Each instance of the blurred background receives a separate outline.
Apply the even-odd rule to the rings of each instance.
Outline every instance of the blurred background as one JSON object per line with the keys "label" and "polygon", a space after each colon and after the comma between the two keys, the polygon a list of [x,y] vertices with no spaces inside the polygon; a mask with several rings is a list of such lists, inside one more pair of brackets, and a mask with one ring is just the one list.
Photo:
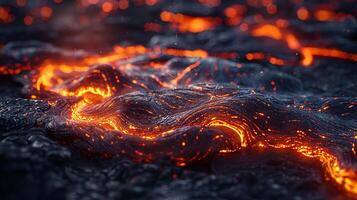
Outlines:
{"label": "blurred background", "polygon": [[[311,27],[317,24],[332,24],[342,22],[348,23],[355,20],[357,9],[355,9],[355,1],[351,0],[334,1],[272,0],[189,0],[183,1],[179,0],[81,0],[0,0],[0,46],[10,41],[33,40],[38,40],[50,42],[60,46],[96,49],[108,47],[116,43],[137,43],[146,44],[154,35],[192,33],[199,33],[211,30],[222,31],[233,28],[239,32],[247,31],[252,25],[273,22],[282,27],[298,25],[305,30],[304,37],[314,33]],[[354,26],[351,22],[349,26],[343,26],[345,32],[351,37],[356,37]],[[309,30],[308,24],[312,25]],[[203,34],[202,38],[207,37]]]}

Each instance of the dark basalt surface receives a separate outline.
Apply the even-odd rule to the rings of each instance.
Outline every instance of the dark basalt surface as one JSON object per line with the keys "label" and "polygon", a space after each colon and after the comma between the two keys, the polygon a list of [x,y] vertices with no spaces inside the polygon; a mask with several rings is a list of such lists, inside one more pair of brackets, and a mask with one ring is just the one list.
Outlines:
{"label": "dark basalt surface", "polygon": [[[335,151],[349,163],[355,164],[356,155],[351,155],[351,144],[356,142],[353,135],[357,129],[357,73],[356,62],[322,57],[316,58],[313,67],[305,68],[294,64],[287,66],[275,66],[265,61],[246,61],[243,54],[253,51],[268,52],[281,58],[298,61],[301,55],[284,44],[267,38],[256,38],[248,40],[251,36],[227,26],[220,26],[213,30],[195,34],[174,32],[167,26],[164,33],[142,32],[143,23],[158,18],[159,13],[163,10],[201,16],[219,16],[218,9],[204,7],[190,2],[177,1],[173,3],[165,3],[149,8],[129,9],[121,14],[113,14],[99,23],[87,27],[74,24],[39,24],[28,27],[17,24],[0,26],[0,39],[3,44],[0,55],[0,65],[15,70],[18,63],[31,67],[19,76],[0,75],[0,199],[193,199],[346,199],[353,198],[331,180],[326,180],[325,172],[317,161],[286,150],[276,150],[268,151],[248,149],[222,156],[213,153],[199,162],[190,163],[187,167],[177,167],[170,158],[161,155],[149,162],[133,159],[131,155],[120,154],[121,146],[108,147],[106,142],[89,141],[83,136],[81,127],[91,132],[95,127],[83,127],[79,124],[66,124],[63,115],[75,100],[69,98],[59,100],[54,107],[44,100],[30,100],[29,76],[44,59],[77,60],[93,53],[106,52],[118,41],[123,44],[143,44],[148,47],[171,47],[181,49],[203,49],[213,53],[232,51],[242,56],[236,59],[206,58],[185,58],[165,55],[153,58],[143,56],[127,62],[138,66],[149,61],[162,61],[174,72],[179,72],[182,68],[200,60],[200,66],[177,83],[185,90],[161,90],[157,83],[149,80],[139,71],[122,74],[112,69],[110,65],[100,65],[92,67],[106,74],[118,74],[127,85],[132,86],[130,80],[134,78],[147,81],[154,92],[149,94],[141,88],[135,88],[136,92],[126,94],[130,89],[116,85],[122,91],[106,101],[113,102],[114,107],[99,106],[87,109],[86,114],[115,112],[140,113],[131,103],[143,96],[140,102],[142,106],[152,106],[160,109],[164,106],[149,104],[152,99],[165,98],[171,94],[189,93],[187,98],[197,95],[203,99],[201,104],[206,103],[207,93],[237,93],[235,99],[240,103],[241,94],[255,92],[245,99],[250,111],[259,108],[273,113],[274,128],[289,130],[296,128],[285,125],[284,121],[297,118],[306,120],[296,124],[304,128],[313,128],[319,131],[311,139],[324,133],[331,141],[322,144]],[[281,17],[288,18],[293,32],[311,46],[327,46],[355,53],[357,52],[356,40],[357,26],[356,20],[319,23],[306,23],[299,21],[288,12],[282,10]],[[353,5],[341,3],[339,9],[355,14]],[[284,106],[298,107],[302,105],[313,109],[309,113],[294,107],[285,112]],[[135,122],[149,116],[142,114],[127,117]],[[83,82],[93,79],[91,72],[82,74]],[[261,102],[274,102],[271,109],[264,108]],[[61,9],[69,12],[74,8],[65,3]],[[197,132],[197,128],[175,130],[179,133],[186,131]],[[314,7],[320,3],[305,1],[306,6]],[[324,106],[330,107],[323,113],[316,111]],[[207,129],[205,133],[212,134],[220,130]],[[203,87],[205,91],[197,92],[194,87]],[[80,86],[79,82],[69,88],[74,89]],[[166,113],[165,117],[171,117],[176,113]],[[223,66],[214,72],[214,65]],[[240,68],[236,68],[235,62],[243,64]],[[282,0],[278,5],[288,7]],[[58,97],[53,94],[43,94],[54,98]],[[185,109],[191,109],[188,104],[184,104]],[[186,88],[189,79],[191,89]],[[148,18],[137,17],[138,13]],[[174,73],[161,78],[170,78]],[[19,14],[26,11],[18,9]],[[274,88],[270,81],[276,82]]]}

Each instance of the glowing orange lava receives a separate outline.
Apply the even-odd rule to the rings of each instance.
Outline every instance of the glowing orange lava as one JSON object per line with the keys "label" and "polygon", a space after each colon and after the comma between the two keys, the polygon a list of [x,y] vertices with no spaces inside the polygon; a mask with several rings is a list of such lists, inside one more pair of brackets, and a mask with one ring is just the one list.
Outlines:
{"label": "glowing orange lava", "polygon": [[[142,72],[149,79],[163,89],[171,90],[180,88],[181,84],[187,86],[189,82],[182,81],[191,73],[196,73],[202,65],[202,59],[212,57],[235,59],[242,58],[246,62],[257,60],[263,60],[277,66],[287,65],[289,61],[275,55],[270,55],[264,52],[220,52],[214,54],[202,49],[184,49],[136,46],[114,46],[113,51],[99,55],[90,55],[73,62],[61,62],[50,60],[44,61],[31,75],[34,93],[29,96],[33,99],[40,99],[42,93],[56,94],[74,101],[67,114],[66,119],[69,123],[89,125],[108,132],[123,133],[140,139],[142,147],[153,144],[175,132],[179,127],[174,123],[180,121],[179,125],[183,127],[193,126],[200,129],[209,128],[221,132],[213,137],[213,141],[223,140],[231,145],[227,147],[220,147],[219,153],[229,153],[239,151],[244,148],[283,149],[291,150],[306,158],[311,158],[319,162],[326,173],[327,177],[353,195],[357,195],[357,171],[344,164],[336,154],[328,149],[303,140],[293,138],[288,140],[272,136],[268,138],[272,130],[266,129],[257,132],[251,126],[251,121],[245,120],[236,114],[232,115],[220,110],[187,120],[179,118],[166,127],[154,126],[148,123],[143,126],[133,123],[127,122],[129,118],[120,118],[118,112],[108,116],[89,114],[88,110],[103,103],[114,104],[108,100],[118,96],[118,90],[107,82],[108,78],[102,73],[99,79],[104,81],[97,85],[87,82],[76,87],[68,87],[83,80],[83,74],[92,70],[99,64],[111,64],[113,71],[124,74],[143,66],[134,66],[130,64],[123,64],[119,61],[125,61],[140,55],[156,58],[160,55],[190,58],[202,58],[171,71],[166,65],[154,59],[144,66],[150,70]],[[357,54],[348,52],[335,48],[314,47],[300,38],[298,33],[294,33],[288,29],[290,25],[288,19],[278,19],[273,22],[265,22],[265,16],[259,13],[253,16],[252,22],[245,21],[245,15],[251,7],[258,8],[262,5],[266,14],[273,15],[279,10],[272,0],[257,1],[249,0],[246,5],[235,4],[229,5],[222,10],[222,17],[192,16],[187,14],[164,11],[160,13],[160,21],[146,22],[143,28],[147,31],[160,32],[165,30],[165,24],[169,24],[172,29],[182,33],[205,34],[200,32],[212,30],[224,23],[230,26],[237,26],[238,31],[249,36],[269,38],[269,42],[280,41],[290,50],[300,56],[293,64],[297,66],[313,67],[316,57],[325,57],[357,62]],[[351,16],[323,8],[315,10],[299,5],[295,14],[299,23],[305,23],[313,19],[317,23],[328,21],[343,21]],[[81,2],[82,6],[98,5],[103,15],[108,15],[117,9],[125,10],[132,6],[131,1],[125,0],[115,1],[94,1],[86,0]],[[210,100],[199,102],[192,107],[210,107],[211,100],[226,102],[231,93],[217,95],[213,94],[208,94],[203,91],[198,96]],[[152,92],[144,81],[134,78],[119,86],[131,88],[131,92],[138,90],[136,86],[141,89]],[[27,66],[10,69],[5,66],[0,66],[0,74],[11,75],[16,75],[26,70],[33,70]],[[10,23],[13,19],[11,12],[6,7],[0,7],[0,23]],[[47,20],[54,15],[52,7],[44,6],[37,9],[42,18]],[[224,1],[218,0],[199,0],[199,4],[212,8],[219,6]],[[195,114],[200,110],[194,112],[182,111],[180,106],[171,105],[164,100],[159,102],[180,114],[184,113]],[[175,161],[182,166],[198,157],[193,156],[189,158],[177,157]],[[34,16],[27,15],[22,19],[24,24],[29,26],[36,22]],[[148,115],[155,116],[159,115],[146,107],[135,114],[149,113]],[[191,141],[178,141],[181,149],[189,147]],[[153,7],[160,2],[156,0],[147,0],[143,3]],[[259,111],[256,118],[261,117],[270,117]],[[178,102],[183,98],[178,95],[172,95]],[[193,104],[194,100],[190,99],[181,104]],[[143,152],[135,151],[141,157],[147,157]],[[352,144],[352,152],[356,155],[355,144]],[[121,81],[118,74],[116,78],[117,84]],[[277,82],[268,80],[275,87]],[[199,134],[194,140],[201,139]],[[151,75],[151,70],[158,73]],[[22,5],[22,1],[18,1],[18,5]],[[151,97],[150,101],[154,98],[156,94]],[[221,105],[220,109],[226,109]]]}
{"label": "glowing orange lava", "polygon": [[[107,98],[113,95],[112,89],[108,86],[104,88],[84,86],[75,91],[69,91],[64,88],[58,88],[57,86],[64,82],[58,75],[62,73],[69,74],[83,72],[88,70],[90,64],[112,62],[135,55],[148,52],[149,50],[142,46],[120,47],[118,45],[113,53],[97,57],[95,56],[87,58],[82,62],[88,65],[58,65],[45,63],[41,70],[35,85],[36,90],[49,90],[57,93],[63,96],[70,96],[82,98],[77,103],[73,105],[71,110],[70,119],[78,123],[97,125],[108,130],[120,131],[126,134],[136,134],[144,140],[152,141],[171,133],[173,129],[165,130],[161,132],[151,132],[137,133],[138,128],[130,124],[125,126],[114,118],[104,118],[100,116],[89,116],[82,113],[83,109],[91,105],[102,102]],[[341,165],[337,157],[328,152],[323,148],[313,148],[306,144],[291,143],[269,144],[269,141],[260,141],[254,142],[254,136],[247,130],[246,126],[235,117],[225,117],[227,118],[217,117],[213,117],[200,125],[204,127],[214,127],[231,132],[241,144],[233,148],[222,148],[219,153],[225,153],[237,151],[241,148],[250,146],[292,149],[303,156],[313,158],[320,162],[329,177],[348,191],[352,193],[357,193],[357,177],[356,172]],[[337,50],[325,50],[317,48],[302,48],[302,51],[309,51],[314,56],[319,56],[336,57],[346,59],[356,59],[354,55],[347,54]],[[208,55],[202,51],[198,51],[199,53],[192,51],[172,49],[156,50],[156,51],[173,55],[206,57]],[[200,65],[200,62],[195,62],[177,74],[178,75],[169,82],[164,84],[171,87],[177,85],[179,80],[188,72]],[[269,26],[265,26],[273,29],[273,35],[268,35],[277,38],[287,38],[292,48],[298,48],[299,44],[294,36],[283,36],[275,27]],[[247,54],[248,60],[263,56],[263,54]],[[271,63],[283,64],[283,61],[276,58],[271,58]],[[178,164],[185,165],[187,161],[182,159]],[[182,142],[181,147],[189,145],[187,142]],[[307,60],[303,64],[310,64]],[[266,32],[257,31],[262,34]]]}
{"label": "glowing orange lava", "polygon": [[[357,60],[357,54],[350,53],[342,51],[343,50],[325,48],[311,47],[306,47],[301,44],[295,35],[286,31],[282,31],[279,27],[271,24],[267,24],[258,27],[252,30],[252,35],[258,37],[266,37],[271,38],[275,40],[282,40],[287,44],[290,49],[297,50],[301,53],[303,57],[301,63],[303,66],[308,67],[312,65],[314,61],[314,57],[317,56],[334,58],[348,60],[356,62]],[[265,55],[255,53],[257,54],[247,54],[247,60],[261,59],[265,58]],[[275,58],[270,58],[270,61],[272,64],[277,63],[282,64],[285,63],[281,60],[277,61]]]}
{"label": "glowing orange lava", "polygon": [[206,31],[212,29],[220,24],[221,22],[220,18],[206,17],[194,17],[188,16],[178,13],[174,13],[166,11],[163,11],[160,16],[162,21],[171,23],[171,24],[181,32],[191,32],[196,33]]}

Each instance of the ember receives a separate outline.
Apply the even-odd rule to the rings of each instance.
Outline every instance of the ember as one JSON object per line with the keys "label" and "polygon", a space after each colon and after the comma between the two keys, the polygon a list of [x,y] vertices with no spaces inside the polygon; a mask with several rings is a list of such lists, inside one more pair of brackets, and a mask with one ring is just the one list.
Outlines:
{"label": "ember", "polygon": [[[357,125],[356,72],[357,52],[355,44],[356,6],[350,1],[329,1],[323,4],[309,1],[239,1],[201,0],[172,2],[159,0],[85,0],[70,2],[57,1],[21,1],[0,3],[0,21],[2,25],[0,35],[0,73],[4,80],[0,92],[0,126],[1,134],[0,155],[6,164],[0,173],[18,172],[13,160],[19,159],[24,166],[28,159],[41,162],[41,166],[50,172],[40,179],[49,185],[44,195],[31,174],[25,180],[40,191],[30,197],[50,197],[49,193],[65,188],[69,195],[75,188],[61,185],[63,180],[74,182],[61,171],[56,186],[51,179],[55,170],[68,171],[95,160],[88,175],[92,176],[95,170],[102,170],[111,181],[103,180],[103,191],[113,191],[114,196],[101,195],[101,199],[130,198],[181,198],[181,193],[163,194],[161,188],[187,192],[187,198],[195,197],[192,188],[180,188],[177,181],[189,180],[194,185],[204,184],[197,191],[208,191],[212,198],[292,198],[354,198],[357,194]],[[163,180],[150,175],[152,184],[143,184],[151,169],[145,168],[128,179],[118,176],[118,168],[126,165],[124,161],[137,168],[150,165],[180,171]],[[212,189],[205,178],[194,178],[186,173],[217,179],[217,190]],[[6,176],[2,180],[13,181],[15,187],[20,187],[17,176]],[[247,183],[236,181],[232,174],[238,177],[250,174]],[[84,172],[67,172],[81,180]],[[25,173],[38,172],[37,168],[25,167]],[[10,191],[6,196],[13,199],[20,196]],[[265,188],[259,191],[246,192],[247,188]],[[127,168],[125,173],[132,174],[136,169]],[[268,169],[268,175],[262,175],[261,169]],[[107,185],[116,181],[115,190]],[[58,157],[56,161],[51,160],[51,153]],[[97,160],[107,164],[97,167]],[[227,186],[234,188],[222,193]],[[75,191],[78,197],[87,197]],[[205,194],[200,194],[198,198],[206,198]],[[95,177],[94,186],[100,180]],[[286,8],[295,8],[287,13]],[[63,197],[62,191],[56,195]]]}

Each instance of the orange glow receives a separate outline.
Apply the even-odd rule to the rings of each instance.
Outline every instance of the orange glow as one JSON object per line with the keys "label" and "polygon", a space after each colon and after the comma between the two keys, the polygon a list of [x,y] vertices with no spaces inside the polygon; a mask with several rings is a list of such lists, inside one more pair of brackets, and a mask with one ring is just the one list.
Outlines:
{"label": "orange glow", "polygon": [[315,56],[319,56],[326,57],[343,59],[357,62],[357,54],[348,53],[340,50],[334,49],[321,48],[311,47],[306,47],[302,48],[302,53],[304,56],[303,65],[307,66],[311,64],[313,60],[312,57]]}
{"label": "orange glow", "polygon": [[[301,64],[306,67],[310,66],[314,60],[314,56],[328,57],[333,58],[348,60],[352,61],[357,62],[357,54],[350,53],[346,52],[336,49],[320,48],[314,47],[303,47],[300,43],[296,36],[291,33],[287,32],[283,32],[277,27],[273,25],[267,24],[268,25],[263,25],[257,28],[252,30],[252,35],[259,37],[268,37],[277,40],[281,40],[285,41],[289,48],[295,50],[299,51],[302,55]],[[257,60],[264,59],[265,55],[261,53],[248,53],[245,57],[249,60]],[[269,58],[269,63],[280,65],[284,63],[283,60],[279,60],[275,58]]]}
{"label": "orange glow", "polygon": [[313,60],[313,56],[310,50],[305,48],[303,48],[301,52],[303,56],[302,64],[307,67],[308,66],[310,66],[312,64]]}
{"label": "orange glow", "polygon": [[12,21],[13,19],[13,18],[8,9],[5,8],[0,6],[0,24],[1,22],[6,23],[8,23]]}
{"label": "orange glow", "polygon": [[300,48],[301,45],[300,44],[296,37],[292,34],[287,34],[286,39],[287,43],[289,47],[289,48],[293,49],[297,49]]}
{"label": "orange glow", "polygon": [[[99,123],[104,126],[115,130],[119,130],[119,125],[112,119],[90,118],[82,115],[81,111],[86,107],[94,102],[101,101],[112,95],[112,91],[110,87],[102,88],[85,86],[73,91],[68,91],[67,89],[59,87],[58,86],[66,81],[65,76],[69,76],[72,77],[77,74],[89,70],[90,66],[96,64],[111,63],[137,55],[144,54],[149,52],[156,53],[162,53],[168,55],[173,55],[183,57],[208,57],[208,52],[201,50],[190,50],[168,49],[157,49],[159,48],[149,49],[141,45],[137,46],[126,46],[128,47],[115,46],[114,51],[107,54],[101,55],[90,56],[74,64],[58,64],[48,61],[44,62],[40,68],[38,77],[34,84],[34,88],[39,91],[45,90],[54,92],[64,96],[82,97],[84,99],[81,100],[72,107],[71,119],[76,121],[88,123]],[[166,87],[176,87],[177,83],[187,73],[200,64],[198,62],[186,68],[182,73],[177,74],[177,77],[170,82],[170,84],[162,83]],[[5,67],[3,74],[7,72]]]}
{"label": "orange glow", "polygon": [[297,15],[300,20],[308,20],[309,18],[309,14],[308,10],[304,7],[302,7],[297,10]]}
{"label": "orange glow", "polygon": [[272,57],[270,57],[269,60],[270,63],[276,65],[281,65],[281,66],[285,64],[284,60],[278,58]]}
{"label": "orange glow", "polygon": [[221,20],[219,18],[207,17],[194,17],[188,16],[178,13],[174,13],[166,11],[163,11],[160,16],[160,17],[162,21],[170,23],[181,32],[191,32],[196,33],[206,31],[212,29],[217,26],[219,25]]}
{"label": "orange glow", "polygon": [[304,145],[297,147],[295,147],[297,151],[297,152],[307,157],[316,158],[321,162],[321,164],[325,169],[325,170],[335,182],[342,186],[348,191],[357,194],[357,175],[355,171],[346,169],[341,166],[337,158],[324,150],[325,149],[319,148],[312,148],[308,146],[302,146]]}
{"label": "orange glow", "polygon": [[43,6],[42,8],[41,6],[40,12],[41,16],[45,18],[49,18],[51,17],[53,12],[52,8],[51,8],[47,6]]}
{"label": "orange glow", "polygon": [[276,19],[275,25],[276,23],[277,27],[281,28],[285,28],[288,27],[289,23],[287,20],[283,19],[278,19],[277,21]]}
{"label": "orange glow", "polygon": [[[68,118],[71,122],[95,125],[110,131],[119,131],[125,134],[134,135],[146,141],[154,141],[159,138],[174,132],[175,127],[171,127],[162,130],[158,129],[154,131],[146,131],[140,132],[140,126],[125,123],[112,116],[109,117],[86,115],[86,110],[88,107],[104,101],[115,94],[115,90],[108,85],[96,86],[91,86],[87,85],[71,90],[61,86],[69,77],[73,77],[90,69],[92,65],[104,63],[115,63],[120,60],[143,54],[160,54],[184,57],[196,57],[205,58],[209,56],[208,52],[200,49],[194,50],[187,50],[168,48],[148,48],[138,45],[125,47],[119,46],[115,46],[113,51],[102,55],[96,55],[87,57],[73,64],[60,64],[49,61],[45,62],[40,66],[38,75],[34,81],[34,88],[39,91],[50,91],[66,97],[76,97],[77,102],[72,105]],[[226,139],[233,143],[232,149],[226,147],[219,149],[219,153],[226,153],[235,152],[242,148],[252,146],[264,149],[269,148],[286,148],[291,149],[308,158],[313,158],[319,162],[328,176],[346,190],[352,193],[357,193],[357,177],[356,172],[340,164],[338,158],[323,148],[318,147],[312,148],[309,144],[291,143],[287,144],[283,142],[270,144],[268,140],[255,139],[255,135],[249,131],[248,125],[240,121],[237,116],[230,117],[223,113],[220,117],[216,112],[215,116],[203,121],[191,123],[194,125],[205,127],[214,127],[231,136]],[[344,59],[357,61],[357,55],[344,52],[340,50],[311,47],[302,47],[299,41],[293,34],[281,31],[279,28],[273,25],[263,25],[264,30],[256,29],[255,36],[265,36],[284,41],[291,49],[295,49],[303,54],[302,65],[307,66],[312,64],[314,56],[320,56]],[[169,88],[175,88],[182,79],[190,72],[200,66],[201,62],[197,61],[187,67],[181,71],[176,73],[176,77],[167,81],[156,80],[163,86]],[[278,65],[285,65],[284,60],[276,57],[268,56],[260,52],[246,53],[246,60],[267,59],[271,64]],[[179,146],[186,148],[190,145],[190,141],[180,141]],[[153,69],[160,70],[161,64],[153,63]],[[227,135],[217,135],[214,139],[222,139]],[[190,160],[183,160],[177,164],[184,165]],[[267,114],[260,112],[259,117],[267,117]],[[265,32],[267,30],[273,30],[273,34]],[[137,80],[132,80],[133,83],[139,84]],[[0,68],[0,73],[3,69],[6,73],[6,68]],[[30,98],[38,98],[38,96],[34,95]],[[270,84],[275,85],[274,80]],[[273,131],[268,128],[267,131]]]}
{"label": "orange glow", "polygon": [[226,23],[229,25],[238,25],[240,23],[243,16],[246,11],[246,7],[242,5],[236,4],[237,5],[232,5],[226,8],[225,7],[224,13],[227,18]]}
{"label": "orange glow", "polygon": [[109,13],[110,12],[113,10],[113,4],[110,2],[106,2],[102,4],[102,8],[103,12]]}
{"label": "orange glow", "polygon": [[150,6],[152,6],[158,3],[158,0],[145,0],[146,4]]}
{"label": "orange glow", "polygon": [[252,31],[253,36],[262,37],[268,37],[273,39],[278,40],[282,39],[282,34],[279,28],[275,26],[270,24],[266,24],[266,25],[261,26],[257,28]]}
{"label": "orange glow", "polygon": [[318,10],[317,12],[316,10],[315,16],[317,20],[322,21],[326,21],[330,20],[334,18],[334,13],[328,10]]}
{"label": "orange glow", "polygon": [[118,4],[119,8],[120,9],[124,10],[128,8],[129,6],[129,1],[127,0],[119,0]]}
{"label": "orange glow", "polygon": [[208,57],[208,52],[203,50],[197,49],[199,50],[186,50],[174,49],[170,48],[168,49],[164,49],[163,52],[164,54],[176,56],[185,57],[197,57],[204,58]]}
{"label": "orange glow", "polygon": [[25,16],[24,19],[24,24],[28,26],[32,24],[33,22],[33,17],[29,16]]}
{"label": "orange glow", "polygon": [[280,149],[284,149],[289,148],[294,149],[298,153],[305,157],[317,159],[320,163],[329,177],[333,179],[336,183],[340,185],[347,191],[352,193],[357,194],[357,175],[355,171],[351,169],[345,168],[339,162],[337,157],[328,152],[324,148],[316,147],[310,147],[309,145],[296,143],[296,144],[289,142],[289,144],[281,143],[282,144],[268,145],[271,147]]}
{"label": "orange glow", "polygon": [[246,54],[246,59],[249,60],[260,60],[265,58],[265,55],[262,53],[250,53]]}
{"label": "orange glow", "polygon": [[95,123],[104,126],[109,126],[111,129],[116,130],[120,130],[114,122],[114,120],[108,119],[104,119],[92,117],[88,117],[81,114],[81,111],[87,106],[99,101],[103,100],[108,97],[112,95],[109,87],[105,90],[104,90],[100,88],[89,87],[85,87],[87,88],[82,88],[76,92],[75,93],[71,93],[66,91],[61,91],[60,94],[64,96],[76,96],[83,97],[83,99],[77,103],[72,107],[71,119],[78,122],[87,123]]}
{"label": "orange glow", "polygon": [[85,71],[89,68],[88,67],[69,65],[61,64],[57,64],[45,63],[40,69],[40,73],[38,78],[36,82],[36,89],[39,90],[43,90],[41,89],[47,90],[51,90],[54,86],[63,82],[64,80],[57,75],[60,73],[64,73],[81,72]]}
{"label": "orange glow", "polygon": [[245,131],[244,131],[237,126],[231,124],[223,120],[221,120],[213,118],[211,122],[209,122],[208,126],[217,127],[224,127],[232,130],[238,136],[242,147],[246,147],[248,146],[248,142],[246,137],[245,135]]}
{"label": "orange glow", "polygon": [[315,18],[319,21],[339,21],[344,20],[349,17],[349,15],[341,13],[335,13],[334,11],[325,9],[318,9],[315,13]]}
{"label": "orange glow", "polygon": [[277,6],[273,5],[270,5],[266,7],[268,13],[271,14],[275,14],[277,11]]}
{"label": "orange glow", "polygon": [[238,16],[240,16],[244,14],[246,10],[246,7],[242,5],[237,4],[235,5],[230,6],[226,8],[225,7],[224,13],[226,17],[232,18]]}
{"label": "orange glow", "polygon": [[243,30],[243,32],[248,30],[249,27],[248,24],[244,23],[242,23],[239,27],[242,32]]}
{"label": "orange glow", "polygon": [[30,68],[28,66],[20,67],[13,69],[9,69],[8,67],[4,66],[0,66],[0,74],[3,75],[17,75],[21,73],[26,70],[29,70]]}
{"label": "orange glow", "polygon": [[[103,129],[109,134],[115,131],[115,136],[130,135],[139,138],[143,145],[158,144],[158,140],[165,136],[175,136],[178,126],[188,126],[178,131],[179,135],[193,126],[197,132],[197,137],[188,137],[175,143],[175,151],[188,150],[203,134],[208,133],[213,142],[224,141],[227,146],[214,147],[210,152],[229,153],[236,152],[245,148],[254,148],[260,151],[279,149],[292,150],[304,159],[312,159],[320,163],[326,177],[353,194],[357,194],[357,171],[338,157],[338,149],[330,149],[308,141],[308,131],[294,124],[301,118],[294,118],[293,128],[298,127],[296,139],[291,136],[295,131],[279,135],[275,123],[269,124],[280,111],[273,114],[265,111],[262,103],[267,104],[258,96],[259,104],[257,112],[250,112],[256,107],[245,107],[248,103],[245,92],[239,93],[233,89],[226,93],[218,87],[214,89],[220,92],[214,93],[197,83],[207,77],[207,86],[219,79],[219,83],[227,81],[236,87],[247,82],[269,93],[280,91],[280,84],[286,84],[288,89],[293,81],[280,80],[278,76],[265,76],[265,68],[260,71],[259,82],[245,81],[247,76],[262,67],[275,68],[288,65],[292,66],[311,67],[319,56],[357,62],[357,54],[337,49],[308,46],[317,43],[311,42],[312,38],[321,36],[312,32],[306,20],[330,21],[346,19],[347,15],[324,9],[313,10],[302,7],[300,3],[295,6],[297,19],[285,18],[278,18],[265,14],[276,14],[278,8],[275,0],[247,0],[248,4],[258,10],[258,14],[245,17],[247,10],[251,15],[252,7],[238,4],[229,5],[222,10],[215,8],[204,8],[225,15],[221,17],[192,16],[166,11],[160,13],[161,21],[144,19],[144,30],[163,33],[158,35],[175,36],[164,32],[167,26],[182,33],[198,33],[215,29],[220,32],[218,40],[211,40],[211,36],[217,33],[189,34],[189,40],[197,36],[204,49],[215,48],[212,52],[201,49],[184,49],[138,46],[114,46],[112,51],[101,54],[87,56],[74,61],[63,60],[59,61],[47,60],[35,67],[23,66],[17,68],[0,66],[0,74],[28,76],[32,78],[30,99],[40,99],[49,95],[65,97],[63,102],[71,102],[70,107],[64,116],[69,124],[90,125],[98,129]],[[82,0],[87,5],[92,5],[103,12],[99,17],[105,17],[115,11],[128,9],[129,5],[152,6],[151,10],[161,9],[161,0],[140,0],[140,2],[125,0]],[[170,107],[178,110],[173,120],[159,113],[155,107],[143,106],[141,101],[136,101],[135,105],[146,110],[133,109],[133,104],[125,99],[132,91],[147,91],[149,101],[166,106],[171,115]],[[44,6],[27,13],[17,20],[29,26],[38,20],[51,18],[55,10],[48,6]],[[196,101],[176,93],[171,94],[166,89],[186,90],[185,85],[194,88],[203,100]],[[150,116],[159,116],[154,123],[168,121],[167,125],[163,123],[153,126],[147,121],[143,127],[130,118],[134,112],[135,117],[146,119],[145,112]],[[0,7],[0,24],[14,21],[10,7]],[[119,102],[120,107],[115,107],[115,113],[108,117],[106,110],[96,115],[90,114],[99,107],[112,106]],[[223,3],[222,7],[228,5],[223,0],[197,0],[202,6],[215,7]],[[160,93],[168,93],[178,99],[174,103],[156,98]],[[198,58],[220,57],[233,60],[213,60],[189,59],[177,60],[171,57]],[[245,62],[257,60],[264,61],[253,68],[246,68]],[[272,47],[283,47],[281,51],[275,51],[271,54],[266,53],[272,42],[278,43]],[[224,45],[232,41],[239,41],[241,46],[226,45],[233,51],[222,51]],[[191,159],[179,158],[177,164],[182,167],[190,163]],[[299,114],[310,108],[296,103]],[[264,49],[258,52],[249,52],[244,55],[246,45],[252,45],[246,49]],[[192,109],[186,119],[186,106],[192,103]],[[16,0],[17,5],[22,6],[31,1]],[[257,41],[244,43],[250,36],[266,38],[253,38]],[[233,113],[230,106],[232,101],[239,110]],[[357,156],[355,144],[352,143],[352,156]],[[270,44],[263,47],[258,47],[264,39]],[[301,24],[306,25],[308,31],[296,28]],[[323,138],[326,143],[330,136],[318,136],[316,140]],[[101,74],[92,76],[91,71],[98,69]],[[330,109],[327,104],[320,108],[321,112]],[[135,152],[143,158],[147,155],[139,150]],[[234,94],[236,94],[245,101],[236,101]],[[301,72],[290,68],[285,72]],[[47,102],[52,106],[56,105],[52,99]],[[210,112],[202,112],[201,108],[208,108]],[[113,67],[103,66],[96,66],[108,63]],[[235,27],[217,27],[223,24]],[[52,0],[58,4],[64,0]],[[107,75],[116,70],[113,77]],[[223,104],[215,104],[215,98]],[[310,71],[302,69],[303,75]],[[280,56],[274,53],[285,51]],[[228,73],[229,78],[220,78]],[[328,43],[322,38],[321,44]],[[213,71],[205,71],[204,66]],[[121,113],[131,113],[124,117]],[[284,137],[291,139],[283,142]],[[314,23],[323,25],[323,23],[314,21]],[[237,32],[237,38],[231,38]],[[253,94],[260,94],[251,89]],[[97,80],[105,80],[98,84]],[[238,116],[230,116],[231,112]],[[297,3],[301,0],[292,0]],[[91,133],[86,133],[89,138]],[[146,33],[151,37],[152,33]],[[112,85],[110,81],[116,81]],[[127,111],[127,105],[131,106]],[[357,135],[351,137],[357,139]],[[345,146],[350,150],[351,146]]]}

